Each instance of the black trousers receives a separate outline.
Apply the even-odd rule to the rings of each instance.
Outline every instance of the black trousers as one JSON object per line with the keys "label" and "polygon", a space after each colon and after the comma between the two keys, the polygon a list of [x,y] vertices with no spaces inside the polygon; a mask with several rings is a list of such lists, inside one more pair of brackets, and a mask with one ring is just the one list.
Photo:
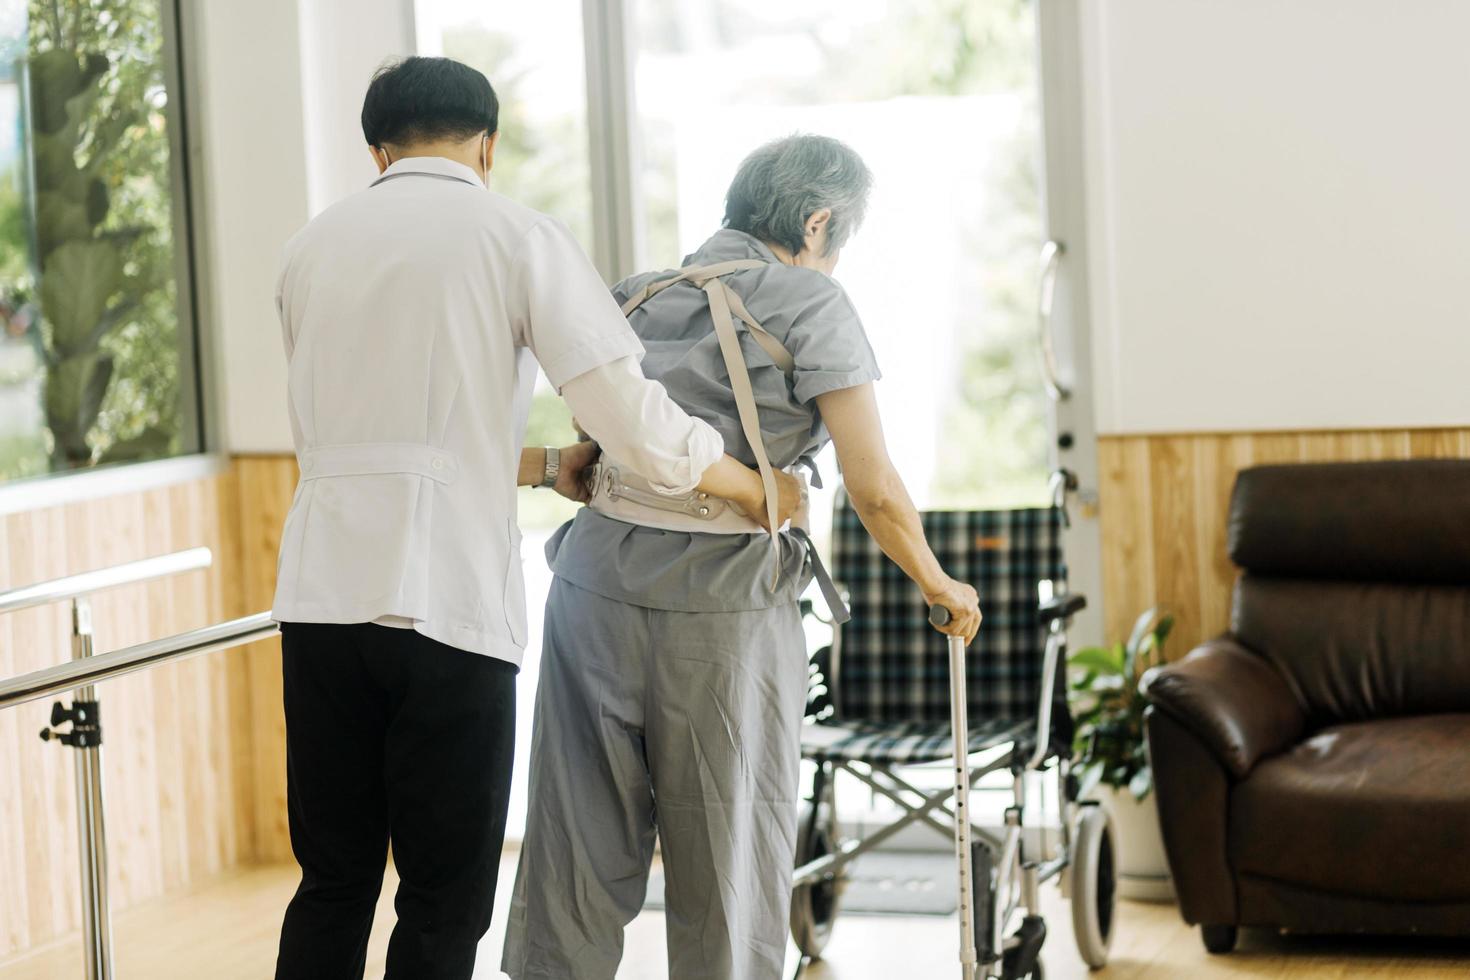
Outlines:
{"label": "black trousers", "polygon": [[304,874],[282,923],[277,980],[360,980],[390,840],[400,884],[394,901],[398,919],[389,943],[386,977],[390,980],[469,980],[478,941],[489,928],[504,834],[513,759],[516,668],[509,663],[451,648],[409,630],[370,625],[287,624],[282,625],[284,696],[287,733],[289,823],[292,847]]}

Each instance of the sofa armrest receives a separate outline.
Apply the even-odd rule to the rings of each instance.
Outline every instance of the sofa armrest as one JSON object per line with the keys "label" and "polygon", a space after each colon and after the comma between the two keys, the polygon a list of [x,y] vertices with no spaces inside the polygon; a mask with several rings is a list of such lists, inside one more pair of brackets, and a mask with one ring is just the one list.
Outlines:
{"label": "sofa armrest", "polygon": [[1236,781],[1245,777],[1260,758],[1277,752],[1296,742],[1305,731],[1307,717],[1282,676],[1269,661],[1227,636],[1210,640],[1179,661],[1151,669],[1142,680],[1141,689],[1150,702],[1199,737]]}

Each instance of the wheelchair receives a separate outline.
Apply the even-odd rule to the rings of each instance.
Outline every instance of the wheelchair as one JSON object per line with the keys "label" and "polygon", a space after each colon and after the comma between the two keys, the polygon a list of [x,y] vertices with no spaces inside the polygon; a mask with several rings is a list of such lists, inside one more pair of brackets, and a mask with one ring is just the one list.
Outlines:
{"label": "wheelchair", "polygon": [[[1039,908],[1039,885],[1057,878],[1070,896],[1072,923],[1081,957],[1094,970],[1105,965],[1113,932],[1115,875],[1113,834],[1105,809],[1080,799],[1071,765],[1072,721],[1066,699],[1066,627],[1086,599],[1067,590],[1061,543],[1067,490],[1075,488],[1075,477],[1063,470],[1052,479],[1052,507],[998,511],[934,511],[921,514],[926,537],[947,572],[978,589],[984,621],[968,654],[947,655],[947,638],[930,627],[923,599],[900,569],[882,554],[843,495],[835,506],[832,543],[832,577],[848,595],[851,621],[833,628],[833,641],[813,655],[802,757],[816,765],[810,792],[801,808],[790,925],[804,964],[821,956],[841,909],[848,864],[912,824],[923,824],[958,842],[968,833],[973,900],[965,886],[965,862],[960,864],[961,974],[996,980],[1041,980],[1040,952],[1047,930]],[[902,809],[900,819],[859,839],[842,838],[833,791],[836,772],[844,772]],[[1011,801],[998,832],[973,824],[967,797],[955,787],[1005,769],[1011,773]],[[1027,788],[1037,780],[1054,780],[1061,813],[1059,834],[1038,827],[1038,854],[1027,834]],[[901,770],[953,760],[959,778],[941,790],[920,789]],[[952,738],[951,713],[968,721],[967,743]],[[951,664],[964,663],[962,676],[951,678]],[[1060,838],[1048,854],[1047,836]]]}

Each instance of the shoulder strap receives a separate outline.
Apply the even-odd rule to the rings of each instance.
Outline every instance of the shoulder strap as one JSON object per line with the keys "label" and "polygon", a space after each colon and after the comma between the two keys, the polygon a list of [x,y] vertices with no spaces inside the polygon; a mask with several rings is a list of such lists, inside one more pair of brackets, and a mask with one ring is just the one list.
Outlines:
{"label": "shoulder strap", "polygon": [[749,314],[740,298],[720,277],[732,272],[758,268],[768,264],[757,259],[744,259],[703,266],[687,267],[674,276],[650,283],[624,303],[622,309],[625,316],[629,315],[645,301],[675,283],[686,281],[701,288],[707,297],[715,330],[730,381],[743,433],[755,456],[765,491],[767,514],[775,560],[775,576],[772,587],[779,583],[780,557],[776,526],[777,490],[773,468],[764,444],[748,367],[741,351],[735,324],[736,317],[746,324],[752,337],[790,379],[794,371],[794,360],[787,349]]}
{"label": "shoulder strap", "polygon": [[731,313],[748,326],[752,338],[765,352],[789,379],[794,373],[794,359],[786,347],[763,327],[747,310],[738,294],[721,280],[723,276],[736,271],[743,271],[762,267],[769,264],[757,259],[743,259],[702,266],[686,267],[673,276],[651,282],[629,297],[621,307],[625,317],[662,290],[679,282],[687,281],[703,289],[709,280],[718,280]]}

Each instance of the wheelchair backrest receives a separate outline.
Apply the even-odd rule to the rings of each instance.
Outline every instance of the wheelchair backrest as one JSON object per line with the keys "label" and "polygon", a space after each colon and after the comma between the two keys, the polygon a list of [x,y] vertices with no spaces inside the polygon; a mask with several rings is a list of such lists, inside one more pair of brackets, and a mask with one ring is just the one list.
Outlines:
{"label": "wheelchair backrest", "polygon": [[[998,718],[1027,719],[1037,716],[1046,635],[1038,620],[1039,585],[1042,581],[1064,582],[1060,511],[1051,508],[984,511],[930,511],[921,513],[926,538],[947,573],[976,587],[984,620],[967,658],[968,704],[971,723]],[[842,627],[834,668],[837,712],[842,719],[892,722],[948,721],[950,714],[947,642],[945,637],[927,624],[927,607],[920,591],[871,539],[843,494],[833,512],[832,577],[848,594],[852,620]],[[1058,684],[1055,701],[1065,717],[1065,684]]]}

